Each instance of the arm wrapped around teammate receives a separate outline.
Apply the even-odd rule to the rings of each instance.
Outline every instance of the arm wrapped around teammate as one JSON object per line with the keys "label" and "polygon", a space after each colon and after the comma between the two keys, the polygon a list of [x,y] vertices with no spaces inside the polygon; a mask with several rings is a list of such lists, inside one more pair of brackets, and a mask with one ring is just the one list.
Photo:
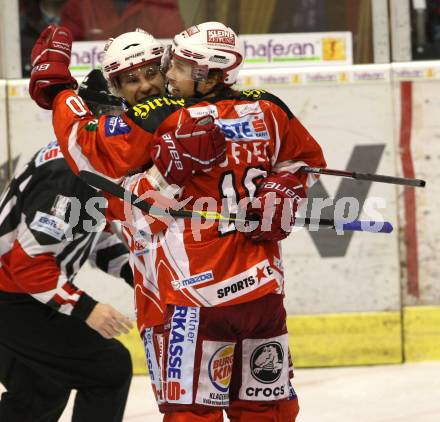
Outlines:
{"label": "arm wrapped around teammate", "polygon": [[161,136],[155,136],[152,158],[156,166],[162,175],[169,184],[173,184],[183,187],[188,179],[195,173],[205,170],[211,169],[213,165],[223,162],[226,154],[226,143],[224,135],[214,123],[214,119],[210,116],[206,116],[198,119],[192,118],[188,119],[174,132],[170,132],[166,133]]}
{"label": "arm wrapped around teammate", "polygon": [[298,178],[293,174],[288,172],[272,173],[263,180],[257,191],[255,199],[248,205],[246,213],[247,217],[251,219],[258,219],[260,223],[255,230],[243,233],[249,238],[254,241],[278,241],[286,238],[290,233],[295,222],[295,215],[301,200],[306,198],[306,193],[304,187]]}
{"label": "arm wrapped around teammate", "polygon": [[31,57],[32,69],[29,87],[29,91],[32,98],[40,107],[47,109],[52,109],[52,103],[57,93],[66,88],[77,88],[77,83],[70,73],[69,68],[72,44],[72,34],[68,29],[60,26],[50,25],[44,29],[40,36],[33,47]]}

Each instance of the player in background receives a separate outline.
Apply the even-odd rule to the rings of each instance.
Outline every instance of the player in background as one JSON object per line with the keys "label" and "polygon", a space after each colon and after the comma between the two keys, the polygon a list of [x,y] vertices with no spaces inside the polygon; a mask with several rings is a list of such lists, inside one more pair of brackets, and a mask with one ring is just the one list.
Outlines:
{"label": "player in background", "polygon": [[[0,399],[0,421],[11,422],[56,421],[61,415],[73,388],[77,390],[72,421],[78,422],[99,421],[122,421],[132,375],[131,358],[126,348],[112,337],[128,332],[131,321],[109,304],[100,303],[73,284],[75,276],[87,259],[106,273],[123,279],[132,287],[133,277],[128,261],[128,249],[115,234],[103,230],[106,224],[104,216],[105,198],[73,174],[62,155],[58,144],[55,140],[40,150],[10,182],[0,201],[0,381],[7,389]],[[100,72],[94,71],[78,90],[96,116],[103,112],[121,112],[121,100],[106,93],[106,83]]]}

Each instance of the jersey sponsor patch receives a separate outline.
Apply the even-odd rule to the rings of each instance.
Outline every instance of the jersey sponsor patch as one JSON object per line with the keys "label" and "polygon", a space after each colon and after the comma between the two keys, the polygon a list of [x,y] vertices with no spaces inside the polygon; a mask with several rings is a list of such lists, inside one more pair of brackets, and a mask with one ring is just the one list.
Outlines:
{"label": "jersey sponsor patch", "polygon": [[55,216],[39,211],[38,210],[30,226],[31,229],[37,231],[44,233],[58,240],[61,240],[67,231],[69,226],[66,222],[59,218]]}
{"label": "jersey sponsor patch", "polygon": [[198,107],[194,107],[188,108],[191,117],[196,118],[205,116],[209,115],[215,118],[218,118],[218,110],[216,106],[214,105],[207,105],[209,106]]}
{"label": "jersey sponsor patch", "polygon": [[242,95],[243,95],[246,97],[251,98],[255,100],[259,99],[267,92],[264,90],[256,89],[252,89],[250,90],[246,90],[242,91]]}
{"label": "jersey sponsor patch", "polygon": [[120,116],[107,116],[105,120],[104,127],[105,125],[105,134],[107,137],[120,135],[129,133],[131,130],[130,126],[126,123],[124,121]]}
{"label": "jersey sponsor patch", "polygon": [[166,402],[170,403],[191,404],[193,400],[193,385],[195,354],[200,316],[200,308],[183,306],[175,306],[169,329],[170,330],[165,371],[166,377]]}
{"label": "jersey sponsor patch", "polygon": [[203,405],[212,406],[220,406],[224,407],[229,405],[229,389],[232,372],[235,343],[230,343],[210,341],[203,341],[202,349],[203,351],[198,382],[198,388],[195,402]]}
{"label": "jersey sponsor patch", "polygon": [[195,25],[189,28],[185,31],[188,35],[189,36],[195,35],[195,34],[200,32],[200,30],[199,30],[197,25]]}
{"label": "jersey sponsor patch", "polygon": [[249,114],[236,119],[218,119],[217,121],[221,129],[225,135],[226,139],[237,141],[270,140],[270,135],[264,119],[264,113],[259,113],[257,114]]}
{"label": "jersey sponsor patch", "polygon": [[242,343],[242,382],[239,394],[239,398],[243,400],[262,401],[278,400],[288,398],[290,391],[288,352],[288,342],[287,333],[283,335],[267,339],[245,339]]}
{"label": "jersey sponsor patch", "polygon": [[235,34],[230,31],[222,29],[212,29],[207,31],[207,40],[208,44],[221,44],[233,46],[235,45]]}
{"label": "jersey sponsor patch", "polygon": [[267,259],[256,264],[252,267],[243,272],[224,280],[203,287],[197,288],[197,292],[209,302],[212,307],[236,299],[253,291],[275,280],[278,285],[282,285],[282,276],[278,271],[274,271]]}
{"label": "jersey sponsor patch", "polygon": [[190,277],[183,279],[172,281],[172,285],[174,290],[179,290],[183,288],[196,285],[204,282],[211,281],[214,279],[212,271],[207,271],[207,272],[196,274]]}
{"label": "jersey sponsor patch", "polygon": [[234,108],[238,116],[241,117],[250,114],[262,113],[262,109],[261,109],[259,101],[255,101],[257,102],[242,104],[238,104],[234,106]]}
{"label": "jersey sponsor patch", "polygon": [[151,112],[159,108],[166,107],[185,107],[185,99],[181,98],[175,99],[164,97],[160,98],[156,98],[137,104],[130,109],[134,111],[134,117],[138,117],[142,119],[147,119],[150,113]]}
{"label": "jersey sponsor patch", "polygon": [[284,354],[283,349],[280,343],[276,341],[265,343],[257,347],[253,352],[250,360],[251,374],[256,380],[266,384],[270,384],[275,382],[280,378],[283,367],[283,360]]}
{"label": "jersey sponsor patch", "polygon": [[[144,345],[147,364],[151,382],[153,390],[157,403],[159,404],[163,402],[162,389],[162,380],[160,368],[160,356],[157,356],[155,347],[154,346],[154,333],[153,328],[147,328],[144,332],[143,337],[143,341]],[[162,343],[162,335],[156,335],[158,343]],[[159,344],[159,349],[163,345]]]}
{"label": "jersey sponsor patch", "polygon": [[63,158],[61,150],[57,141],[53,141],[39,151],[35,159],[35,167],[38,167],[50,161]]}
{"label": "jersey sponsor patch", "polygon": [[133,236],[133,251],[136,256],[146,255],[149,251],[149,242],[146,236],[147,236],[146,232],[145,232],[141,230],[136,232],[135,232]]}

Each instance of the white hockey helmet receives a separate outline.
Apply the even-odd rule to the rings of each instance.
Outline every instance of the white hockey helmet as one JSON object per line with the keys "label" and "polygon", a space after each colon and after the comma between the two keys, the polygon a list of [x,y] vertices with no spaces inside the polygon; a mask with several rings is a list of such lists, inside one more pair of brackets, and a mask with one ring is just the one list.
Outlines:
{"label": "white hockey helmet", "polygon": [[163,45],[150,34],[139,28],[134,31],[122,34],[115,38],[110,38],[107,42],[104,48],[104,58],[102,64],[102,70],[105,78],[111,87],[113,85],[112,80],[117,75],[128,70],[136,68],[152,62],[156,62],[160,63],[164,50]]}
{"label": "white hockey helmet", "polygon": [[237,81],[239,71],[243,63],[244,55],[244,48],[242,43],[235,32],[230,28],[219,22],[207,22],[193,26],[180,33],[174,37],[172,46],[170,46],[165,54],[162,62],[165,69],[168,67],[169,61],[173,57],[193,64],[192,76],[194,81],[206,80],[209,70],[216,69],[222,71],[222,78],[221,82],[229,86],[233,84]]}

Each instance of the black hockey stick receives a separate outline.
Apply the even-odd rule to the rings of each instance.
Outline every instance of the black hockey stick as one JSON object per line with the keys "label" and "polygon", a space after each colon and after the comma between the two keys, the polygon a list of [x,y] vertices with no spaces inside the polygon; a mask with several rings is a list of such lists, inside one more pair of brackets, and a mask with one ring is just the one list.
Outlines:
{"label": "black hockey stick", "polygon": [[298,171],[306,173],[321,174],[338,176],[350,178],[360,180],[372,181],[393,184],[410,186],[417,187],[425,187],[426,183],[426,180],[404,178],[365,173],[352,172],[339,170],[319,168],[314,167],[302,166]]}
{"label": "black hockey stick", "polygon": [[[146,202],[130,191],[117,184],[112,182],[106,178],[85,170],[79,173],[80,178],[90,185],[101,190],[109,193],[135,206],[146,213],[154,217],[161,217],[168,216],[184,218],[202,218],[209,220],[231,222],[249,222],[255,220],[239,218],[236,214],[231,214],[226,216],[216,211],[211,211],[162,209]],[[390,222],[367,221],[356,220],[351,222],[338,221],[327,219],[297,218],[294,225],[300,227],[314,225],[319,227],[344,231],[362,231],[386,233],[392,233],[393,227]]]}

